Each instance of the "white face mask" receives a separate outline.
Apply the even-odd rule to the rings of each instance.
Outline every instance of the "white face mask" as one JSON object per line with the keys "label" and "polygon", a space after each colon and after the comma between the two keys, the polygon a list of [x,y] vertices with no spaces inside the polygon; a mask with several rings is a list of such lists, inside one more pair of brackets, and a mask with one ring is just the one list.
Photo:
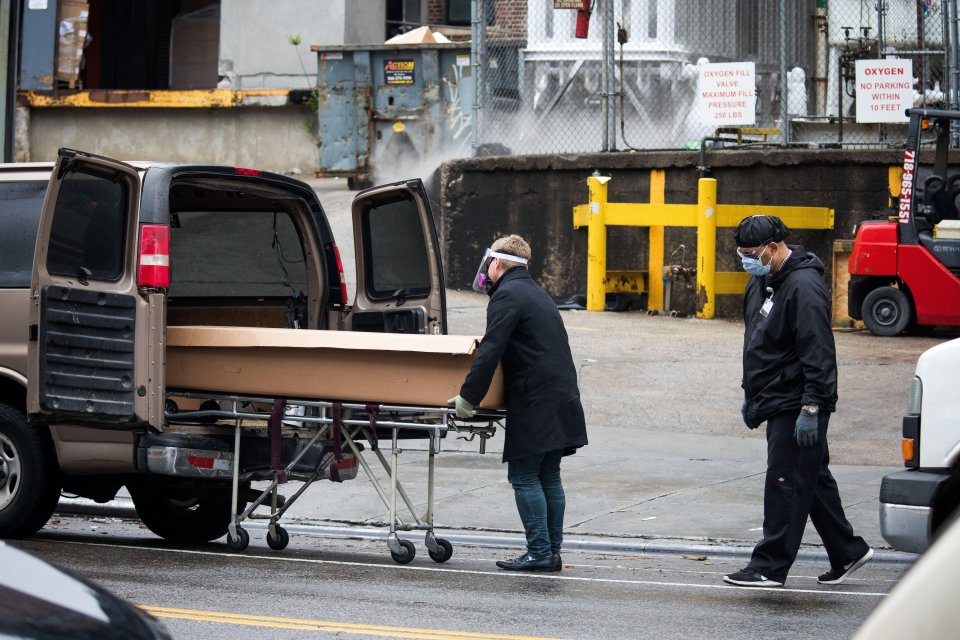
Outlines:
{"label": "white face mask", "polygon": [[525,265],[528,263],[527,259],[493,251],[489,247],[485,251],[476,275],[472,284],[472,290],[479,292],[485,292],[493,283],[488,272],[489,266],[493,258],[497,258],[514,262]]}
{"label": "white face mask", "polygon": [[771,270],[772,264],[772,260],[765,265],[762,261],[762,257],[768,247],[767,247],[757,256],[746,255],[738,251],[741,257],[743,269],[749,274],[753,276],[766,276]]}

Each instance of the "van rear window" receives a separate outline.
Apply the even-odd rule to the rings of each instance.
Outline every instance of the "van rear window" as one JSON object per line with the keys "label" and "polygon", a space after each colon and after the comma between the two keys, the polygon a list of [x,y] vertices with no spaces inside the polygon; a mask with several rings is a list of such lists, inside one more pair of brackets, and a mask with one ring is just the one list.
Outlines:
{"label": "van rear window", "polygon": [[30,286],[33,258],[38,224],[47,184],[45,180],[30,182],[0,182],[0,200],[3,204],[0,210],[0,287],[9,288],[26,288]]}
{"label": "van rear window", "polygon": [[77,171],[66,174],[61,183],[52,221],[47,260],[48,273],[69,277],[85,276],[92,280],[118,281],[123,273],[127,212],[127,186],[125,182],[107,177]]}
{"label": "van rear window", "polygon": [[395,298],[415,298],[429,295],[431,288],[431,278],[428,249],[426,245],[419,209],[412,197],[404,193],[397,200],[380,202],[372,205],[363,212],[364,226],[365,261],[364,266],[367,294],[373,301]]}

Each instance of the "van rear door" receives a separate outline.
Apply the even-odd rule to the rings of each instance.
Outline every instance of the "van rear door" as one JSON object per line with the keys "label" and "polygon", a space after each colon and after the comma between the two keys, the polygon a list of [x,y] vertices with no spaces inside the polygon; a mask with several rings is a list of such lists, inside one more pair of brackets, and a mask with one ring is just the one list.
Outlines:
{"label": "van rear door", "polygon": [[[142,239],[138,219],[141,185],[138,169],[122,162],[62,148],[49,183],[38,232],[32,275],[28,357],[28,409],[32,419],[50,424],[83,424],[119,428],[150,425],[162,429],[163,405],[163,325],[165,313],[162,289],[138,289],[138,269],[154,275],[165,268],[163,251],[145,251],[144,262],[141,266],[137,249]],[[169,227],[159,225],[146,231],[159,235],[160,241]]]}
{"label": "van rear door", "polygon": [[428,199],[422,181],[416,179],[376,187],[363,191],[355,197],[352,209],[357,275],[357,294],[349,320],[354,331],[420,334],[447,334],[444,279],[439,241]]}

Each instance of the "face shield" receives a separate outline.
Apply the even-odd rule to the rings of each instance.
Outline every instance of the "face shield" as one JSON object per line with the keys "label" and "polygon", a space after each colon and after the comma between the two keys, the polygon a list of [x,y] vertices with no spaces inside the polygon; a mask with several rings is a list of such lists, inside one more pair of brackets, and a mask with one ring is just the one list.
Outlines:
{"label": "face shield", "polygon": [[472,285],[473,290],[479,292],[485,292],[493,283],[488,272],[489,266],[493,259],[496,258],[507,260],[521,264],[527,264],[527,259],[493,251],[489,247],[485,251]]}

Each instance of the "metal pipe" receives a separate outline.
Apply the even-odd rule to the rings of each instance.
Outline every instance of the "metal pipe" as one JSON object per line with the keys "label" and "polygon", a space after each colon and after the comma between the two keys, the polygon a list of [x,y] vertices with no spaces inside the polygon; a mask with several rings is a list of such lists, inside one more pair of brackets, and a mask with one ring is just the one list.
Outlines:
{"label": "metal pipe", "polygon": [[479,145],[479,132],[480,124],[479,119],[481,86],[479,81],[480,65],[478,45],[479,35],[478,4],[482,0],[471,0],[471,65],[473,68],[474,90],[474,96],[472,110],[471,146],[475,156]]}
{"label": "metal pipe", "polygon": [[829,44],[827,10],[826,0],[817,0],[814,26],[816,35],[815,86],[816,115],[827,115],[827,107]]}
{"label": "metal pipe", "polygon": [[617,151],[616,134],[616,104],[614,100],[615,92],[614,88],[615,70],[614,62],[615,52],[614,40],[616,32],[615,25],[615,5],[613,0],[607,0],[607,4],[604,36],[606,45],[605,62],[607,73],[607,84],[605,88],[607,99],[607,115],[606,124],[611,151]]}
{"label": "metal pipe", "polygon": [[606,11],[608,6],[612,6],[611,0],[602,0],[604,12],[602,40],[602,58],[601,62],[603,117],[603,138],[602,151],[606,152],[611,150],[610,137],[610,129],[608,125],[610,110],[610,88],[608,59],[607,57],[609,45],[609,29],[606,17]]}
{"label": "metal pipe", "polygon": [[787,47],[787,0],[780,0],[779,6],[780,14],[780,55],[781,59],[780,64],[781,106],[781,121],[782,133],[781,140],[783,146],[787,146],[790,141],[789,104],[788,98],[787,63],[788,48]]}
{"label": "metal pipe", "polygon": [[956,110],[960,105],[958,101],[958,87],[960,87],[960,69],[958,69],[958,47],[958,22],[957,0],[948,0],[948,7],[949,33],[950,47],[949,60],[950,92],[950,108]]}

